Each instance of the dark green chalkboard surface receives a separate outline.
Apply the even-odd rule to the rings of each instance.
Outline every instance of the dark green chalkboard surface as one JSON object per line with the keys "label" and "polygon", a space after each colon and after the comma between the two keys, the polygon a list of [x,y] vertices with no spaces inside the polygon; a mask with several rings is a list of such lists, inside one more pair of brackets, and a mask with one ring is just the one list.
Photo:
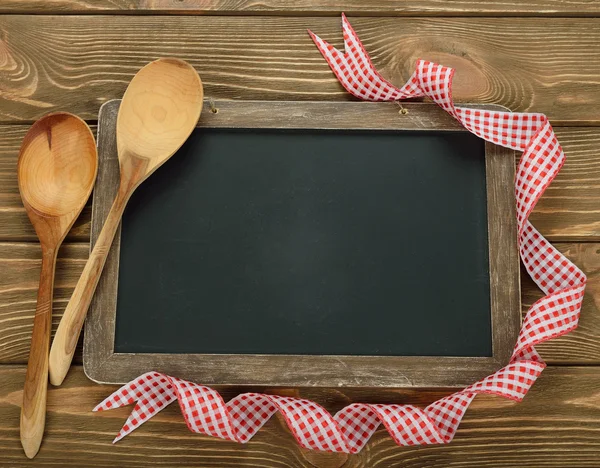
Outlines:
{"label": "dark green chalkboard surface", "polygon": [[139,188],[130,201],[122,225],[114,350],[118,353],[180,353],[441,356],[492,356],[484,142],[467,132],[437,131],[354,131],[198,128],[182,149]]}

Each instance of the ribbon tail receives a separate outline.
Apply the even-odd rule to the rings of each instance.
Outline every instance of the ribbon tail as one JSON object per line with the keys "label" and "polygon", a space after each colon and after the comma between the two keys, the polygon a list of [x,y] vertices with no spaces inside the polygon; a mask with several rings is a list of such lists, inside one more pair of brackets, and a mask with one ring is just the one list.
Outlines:
{"label": "ribbon tail", "polygon": [[117,436],[113,441],[114,444],[130,433],[163,409],[176,399],[176,392],[172,385],[169,377],[163,374],[156,372],[148,372],[126,384],[108,397],[96,406],[93,411],[102,411],[129,405],[136,402],[135,407]]}
{"label": "ribbon tail", "polygon": [[[357,45],[361,50],[362,54],[370,61],[369,57],[361,41],[349,22],[345,14],[342,12],[342,26],[344,41],[344,54],[314,33],[309,29],[307,30],[309,35],[320,50],[325,49],[331,50],[333,54],[342,55],[347,58],[350,55],[355,55],[354,50]],[[372,63],[370,67],[374,68]]]}
{"label": "ribbon tail", "polygon": [[317,35],[310,30],[307,31],[309,35],[321,53],[327,60],[329,63],[329,60],[344,61],[345,59],[345,54],[343,54],[337,49],[326,41],[322,39]]}
{"label": "ribbon tail", "polygon": [[394,101],[407,98],[419,97],[423,95],[413,78],[402,88],[397,88],[382,76],[375,68],[370,58],[358,36],[350,24],[345,15],[342,14],[342,25],[345,51],[343,54],[337,49],[308,29],[308,33],[336,76],[338,80],[347,91],[361,100],[376,101]]}

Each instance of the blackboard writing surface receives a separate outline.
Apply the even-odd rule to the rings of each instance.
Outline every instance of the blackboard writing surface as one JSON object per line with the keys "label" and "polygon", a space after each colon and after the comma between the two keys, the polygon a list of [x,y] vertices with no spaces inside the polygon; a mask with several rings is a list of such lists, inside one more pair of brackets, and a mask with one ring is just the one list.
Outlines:
{"label": "blackboard writing surface", "polygon": [[114,350],[119,353],[175,353],[442,356],[492,356],[484,141],[466,132],[352,131],[198,128],[180,151],[137,190],[129,203],[122,225]]}

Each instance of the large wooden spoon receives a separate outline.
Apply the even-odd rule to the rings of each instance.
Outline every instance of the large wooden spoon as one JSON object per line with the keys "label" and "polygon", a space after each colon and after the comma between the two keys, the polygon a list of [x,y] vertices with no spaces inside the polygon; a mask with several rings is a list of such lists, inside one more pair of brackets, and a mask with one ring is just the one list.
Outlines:
{"label": "large wooden spoon", "polygon": [[85,317],[105,263],[106,258],[127,202],[135,189],[161,165],[173,155],[187,139],[196,125],[202,109],[203,89],[200,78],[192,66],[183,61],[175,59],[160,59],[147,65],[136,74],[124,94],[117,120],[117,146],[120,168],[120,185],[114,202],[104,225],[60,323],[51,348],[49,370],[51,383],[58,386],[62,383],[68,371]]}
{"label": "large wooden spoon", "polygon": [[19,188],[24,206],[39,238],[42,250],[41,272],[30,352],[24,387],[20,426],[21,442],[27,457],[32,458],[37,454],[41,443],[45,424],[47,385],[48,379],[48,354],[51,334],[53,287],[56,258],[59,247],[89,198],[97,174],[97,153],[93,135],[86,123],[76,116],[65,113],[55,113],[46,116],[36,122],[26,134],[20,151],[17,168]]}

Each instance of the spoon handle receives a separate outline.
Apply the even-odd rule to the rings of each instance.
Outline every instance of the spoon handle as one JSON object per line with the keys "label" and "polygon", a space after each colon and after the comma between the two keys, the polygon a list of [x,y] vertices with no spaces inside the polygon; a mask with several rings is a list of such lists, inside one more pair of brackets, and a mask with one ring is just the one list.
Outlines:
{"label": "spoon handle", "polygon": [[23,395],[20,424],[20,436],[22,446],[27,457],[32,459],[37,453],[41,444],[45,426],[48,373],[48,353],[50,341],[52,318],[53,286],[56,260],[56,249],[49,249],[43,248],[41,271],[29,358],[26,374]]}
{"label": "spoon handle", "polygon": [[80,277],[60,322],[50,350],[49,365],[50,382],[56,386],[61,385],[69,369],[76,347],[86,314],[92,299],[103,269],[117,229],[129,196],[120,189],[108,215],[105,223]]}

